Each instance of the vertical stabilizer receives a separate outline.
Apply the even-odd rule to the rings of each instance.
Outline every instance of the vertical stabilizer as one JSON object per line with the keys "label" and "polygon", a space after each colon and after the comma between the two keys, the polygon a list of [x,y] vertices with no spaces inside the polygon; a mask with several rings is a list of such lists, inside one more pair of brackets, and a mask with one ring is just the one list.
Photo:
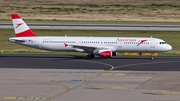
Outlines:
{"label": "vertical stabilizer", "polygon": [[18,14],[11,14],[11,16],[13,24],[14,30],[17,38],[18,37],[27,37],[38,36],[34,33],[33,32],[22,19]]}

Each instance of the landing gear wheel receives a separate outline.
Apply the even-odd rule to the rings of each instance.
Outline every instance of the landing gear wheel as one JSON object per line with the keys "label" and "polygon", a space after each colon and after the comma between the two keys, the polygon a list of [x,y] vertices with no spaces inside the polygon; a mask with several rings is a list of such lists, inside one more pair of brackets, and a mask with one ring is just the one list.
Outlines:
{"label": "landing gear wheel", "polygon": [[86,55],[86,58],[89,59],[94,58],[96,56],[93,54],[89,54],[91,55]]}
{"label": "landing gear wheel", "polygon": [[86,55],[86,58],[89,59],[92,57],[90,55]]}
{"label": "landing gear wheel", "polygon": [[152,52],[151,55],[151,59],[154,60],[154,52]]}
{"label": "landing gear wheel", "polygon": [[96,56],[93,54],[90,55],[92,59],[93,58]]}

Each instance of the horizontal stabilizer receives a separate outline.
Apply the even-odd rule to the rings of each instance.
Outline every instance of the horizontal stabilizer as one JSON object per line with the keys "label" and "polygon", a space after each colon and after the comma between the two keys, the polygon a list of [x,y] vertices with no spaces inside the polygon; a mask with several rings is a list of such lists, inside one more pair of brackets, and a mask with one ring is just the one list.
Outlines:
{"label": "horizontal stabilizer", "polygon": [[26,40],[20,39],[9,38],[10,43],[11,42],[20,43],[26,42]]}

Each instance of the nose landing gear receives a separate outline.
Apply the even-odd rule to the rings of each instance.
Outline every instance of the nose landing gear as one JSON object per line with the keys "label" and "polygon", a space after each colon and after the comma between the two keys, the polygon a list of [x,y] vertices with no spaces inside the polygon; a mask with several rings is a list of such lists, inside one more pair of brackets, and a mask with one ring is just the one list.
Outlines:
{"label": "nose landing gear", "polygon": [[151,55],[151,59],[154,60],[154,52],[152,52]]}

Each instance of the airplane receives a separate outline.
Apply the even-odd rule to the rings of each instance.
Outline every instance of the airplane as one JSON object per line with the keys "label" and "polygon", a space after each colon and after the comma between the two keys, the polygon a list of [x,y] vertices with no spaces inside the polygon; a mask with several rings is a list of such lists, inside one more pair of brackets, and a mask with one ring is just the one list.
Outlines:
{"label": "airplane", "polygon": [[9,38],[9,41],[18,44],[43,50],[56,51],[68,51],[83,52],[87,53],[87,54],[86,58],[90,59],[95,57],[95,55],[96,55],[103,58],[110,58],[117,55],[117,52],[150,52],[151,54],[151,59],[154,59],[154,53],[157,52],[164,52],[172,50],[172,46],[168,44],[163,40],[158,38],[148,37],[93,37],[65,36],[39,36],[32,31],[18,14],[11,14],[11,16],[15,33],[16,37]]}

